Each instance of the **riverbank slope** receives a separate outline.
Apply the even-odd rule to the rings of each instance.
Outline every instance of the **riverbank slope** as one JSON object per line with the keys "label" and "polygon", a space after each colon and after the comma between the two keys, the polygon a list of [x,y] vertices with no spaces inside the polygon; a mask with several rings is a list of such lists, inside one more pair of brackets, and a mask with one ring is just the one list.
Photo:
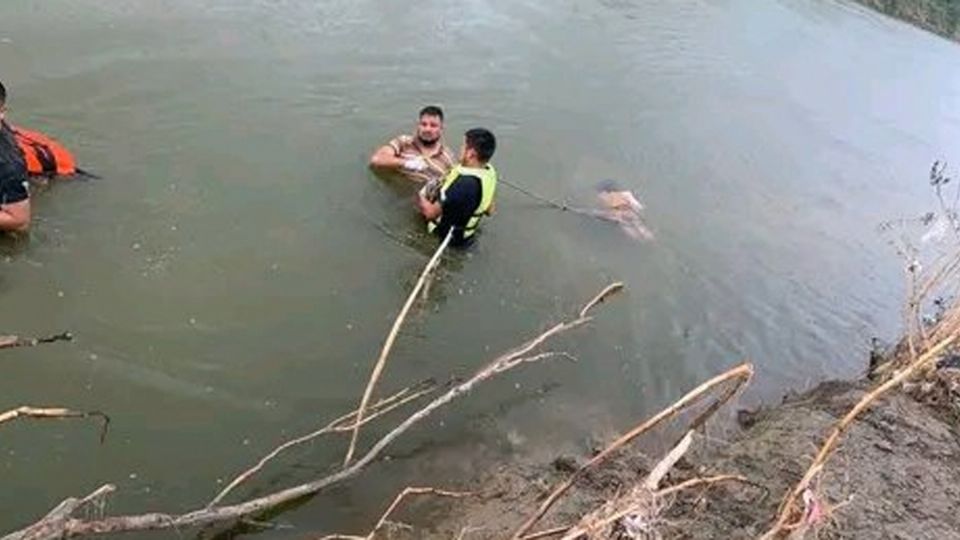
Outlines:
{"label": "riverbank slope", "polygon": [[953,40],[960,40],[960,2],[953,0],[855,0],[860,3],[887,15],[897,18],[934,33]]}
{"label": "riverbank slope", "polygon": [[[930,403],[898,389],[883,397],[851,424],[838,449],[813,489],[824,510],[823,517],[800,538],[915,539],[960,540],[960,437],[955,406],[947,402]],[[738,414],[739,431],[727,441],[699,436],[687,456],[675,466],[662,484],[671,486],[695,477],[728,474],[743,475],[750,483],[718,483],[708,490],[693,489],[667,499],[648,536],[634,538],[744,539],[757,538],[769,528],[783,497],[800,479],[830,430],[876,383],[865,380],[825,382],[802,394],[785,397],[781,404]],[[549,464],[520,466],[510,463],[466,487],[482,495],[449,503],[444,516],[425,529],[414,531],[410,538],[456,538],[463,531],[470,531],[464,538],[509,538],[512,531],[540,504],[548,492],[591,456],[561,456]],[[541,530],[575,523],[598,506],[629,492],[648,475],[653,460],[637,449],[625,449],[615,459],[585,474],[535,529]],[[633,538],[602,535],[591,538]]]}

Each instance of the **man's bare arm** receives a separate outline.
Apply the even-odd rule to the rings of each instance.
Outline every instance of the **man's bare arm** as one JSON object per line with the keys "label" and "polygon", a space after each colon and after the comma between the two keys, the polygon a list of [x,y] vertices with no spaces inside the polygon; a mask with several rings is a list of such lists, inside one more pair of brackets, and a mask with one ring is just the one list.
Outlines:
{"label": "man's bare arm", "polygon": [[374,152],[370,157],[369,164],[371,168],[387,170],[400,170],[406,161],[405,159],[397,155],[396,150],[389,144],[381,147]]}
{"label": "man's bare arm", "polygon": [[28,229],[31,221],[31,209],[30,200],[28,199],[19,202],[3,205],[0,209],[0,230],[7,231],[24,231]]}

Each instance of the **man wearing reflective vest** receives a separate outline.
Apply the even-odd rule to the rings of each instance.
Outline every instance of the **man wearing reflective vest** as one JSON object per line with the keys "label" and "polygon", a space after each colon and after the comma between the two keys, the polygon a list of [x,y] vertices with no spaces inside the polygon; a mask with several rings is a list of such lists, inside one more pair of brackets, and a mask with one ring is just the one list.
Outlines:
{"label": "man wearing reflective vest", "polygon": [[6,109],[6,90],[0,82],[0,231],[25,231],[29,227],[31,219],[31,207],[28,186],[28,174],[24,158],[16,141],[13,131],[5,121]]}
{"label": "man wearing reflective vest", "polygon": [[459,162],[446,176],[438,186],[427,185],[418,195],[417,203],[421,214],[426,218],[428,231],[443,239],[453,227],[452,245],[463,247],[473,243],[482,217],[492,214],[497,182],[497,174],[490,161],[496,149],[496,139],[488,129],[475,128],[466,132],[460,153]]}

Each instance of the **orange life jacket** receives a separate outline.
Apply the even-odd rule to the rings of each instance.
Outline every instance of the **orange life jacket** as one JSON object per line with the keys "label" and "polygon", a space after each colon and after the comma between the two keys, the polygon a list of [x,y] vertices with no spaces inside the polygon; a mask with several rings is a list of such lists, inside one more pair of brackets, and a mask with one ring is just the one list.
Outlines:
{"label": "orange life jacket", "polygon": [[25,159],[29,176],[68,176],[77,174],[76,162],[74,157],[66,147],[57,141],[39,132],[26,130],[16,126],[11,126],[18,144]]}

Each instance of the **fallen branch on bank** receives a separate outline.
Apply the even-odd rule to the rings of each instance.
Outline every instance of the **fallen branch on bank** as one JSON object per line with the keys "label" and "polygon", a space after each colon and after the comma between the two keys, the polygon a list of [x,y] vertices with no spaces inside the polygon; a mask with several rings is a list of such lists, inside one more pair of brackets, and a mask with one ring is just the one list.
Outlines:
{"label": "fallen branch on bank", "polygon": [[414,287],[394,322],[392,327],[386,338],[377,361],[374,367],[356,412],[357,419],[353,427],[349,446],[344,459],[344,467],[348,466],[354,454],[359,434],[367,407],[377,383],[382,373],[393,344],[406,317],[432,272],[437,266],[443,253],[451,241],[455,229],[451,227],[448,233],[422,271]]}
{"label": "fallen branch on bank", "polygon": [[407,487],[402,492],[397,495],[392,503],[382,515],[374,527],[368,534],[363,536],[353,535],[346,535],[336,534],[323,536],[318,540],[373,540],[376,534],[389,525],[394,524],[405,528],[409,526],[389,521],[390,516],[407,496],[414,495],[432,495],[451,498],[461,498],[473,495],[473,493],[467,492],[458,492],[448,491],[430,487]]}
{"label": "fallen branch on bank", "polygon": [[669,506],[668,498],[681,491],[697,487],[707,487],[720,482],[736,481],[747,482],[746,478],[738,475],[721,475],[703,478],[694,478],[666,488],[658,488],[666,475],[688,450],[693,440],[693,430],[687,432],[677,445],[654,466],[643,481],[639,483],[627,494],[606,502],[594,510],[584,515],[576,525],[555,528],[523,536],[519,540],[528,540],[563,535],[562,540],[576,540],[580,538],[614,538],[617,527],[625,530],[628,537],[657,537],[657,526],[662,521],[661,515]]}
{"label": "fallen branch on bank", "polygon": [[43,344],[47,344],[62,341],[73,341],[73,335],[69,332],[63,332],[51,335],[46,337],[36,338],[24,338],[14,335],[8,335],[0,336],[0,349],[16,348],[23,347],[34,347]]}
{"label": "fallen branch on bank", "polygon": [[100,442],[103,443],[105,439],[110,421],[109,416],[102,412],[98,411],[76,411],[64,408],[56,407],[43,407],[22,406],[4,412],[0,412],[0,424],[11,422],[18,419],[28,418],[33,419],[66,419],[98,417],[101,421]]}
{"label": "fallen branch on bank", "polygon": [[[470,392],[479,384],[523,364],[566,355],[553,352],[536,352],[544,343],[555,336],[586,324],[593,320],[592,309],[623,288],[623,283],[613,283],[605,288],[583,307],[576,318],[558,323],[539,335],[494,359],[468,379],[454,386],[411,415],[381,438],[360,458],[347,467],[327,476],[233,505],[207,507],[181,514],[155,513],[107,517],[96,520],[74,518],[71,511],[55,520],[44,519],[31,526],[4,536],[1,540],[56,540],[114,533],[153,530],[180,529],[218,524],[255,515],[313,494],[354,477],[381,455],[384,450],[411,428],[426,419],[435,411]],[[107,484],[95,493],[112,488]],[[355,423],[363,422],[357,413]]]}
{"label": "fallen branch on bank", "polygon": [[805,525],[803,513],[797,508],[796,503],[812,482],[822,471],[838,444],[841,437],[857,417],[862,413],[876,400],[937,360],[942,352],[955,341],[956,336],[950,336],[937,343],[912,363],[887,381],[868,393],[836,424],[827,440],[822,445],[815,458],[799,482],[785,497],[781,504],[774,525],[762,536],[760,540],[772,540],[781,536],[786,532]]}
{"label": "fallen branch on bank", "polygon": [[[621,436],[605,449],[579,468],[566,480],[557,486],[531,517],[526,520],[512,536],[514,540],[521,539],[586,471],[604,461],[612,454],[641,435],[665,421],[676,416],[704,398],[717,387],[732,381],[736,384],[735,389],[743,388],[753,376],[753,366],[747,362],[703,383],[676,402]],[[712,413],[719,409],[722,402],[713,404],[708,410]],[[737,391],[723,393],[722,399],[730,399]],[[694,423],[699,425],[707,419],[701,415]]]}

